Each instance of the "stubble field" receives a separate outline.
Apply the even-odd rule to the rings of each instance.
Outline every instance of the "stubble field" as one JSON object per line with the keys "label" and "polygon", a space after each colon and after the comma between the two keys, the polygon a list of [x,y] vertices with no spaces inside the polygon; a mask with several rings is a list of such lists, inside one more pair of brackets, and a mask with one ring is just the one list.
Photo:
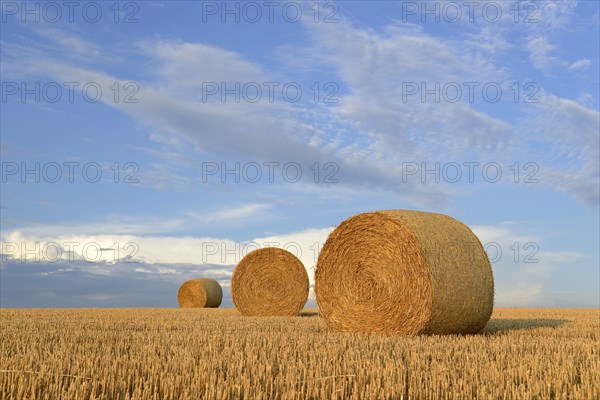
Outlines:
{"label": "stubble field", "polygon": [[329,332],[315,309],[305,309],[301,316],[292,318],[243,317],[233,309],[0,309],[0,399],[7,399],[277,399],[518,399],[600,399],[600,309],[496,309],[491,320],[481,333],[473,335],[403,337]]}

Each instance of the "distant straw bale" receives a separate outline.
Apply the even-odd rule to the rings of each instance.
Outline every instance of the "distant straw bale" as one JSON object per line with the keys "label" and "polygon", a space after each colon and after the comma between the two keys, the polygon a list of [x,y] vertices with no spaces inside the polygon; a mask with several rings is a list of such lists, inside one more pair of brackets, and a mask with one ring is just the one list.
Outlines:
{"label": "distant straw bale", "polygon": [[178,302],[180,307],[185,308],[215,308],[220,306],[222,299],[222,289],[218,282],[209,278],[200,278],[187,281],[180,286],[178,293]]}

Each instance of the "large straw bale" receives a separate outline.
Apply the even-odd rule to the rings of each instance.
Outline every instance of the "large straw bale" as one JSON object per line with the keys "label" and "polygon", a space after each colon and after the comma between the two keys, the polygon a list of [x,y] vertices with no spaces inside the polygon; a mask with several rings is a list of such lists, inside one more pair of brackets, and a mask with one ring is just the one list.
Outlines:
{"label": "large straw bale", "polygon": [[342,331],[381,332],[408,334],[422,334],[474,333],[484,327],[492,314],[494,293],[493,275],[489,260],[479,240],[466,225],[448,216],[435,213],[404,210],[387,210],[358,214],[344,221],[330,234],[319,256],[315,274],[315,292],[320,312],[329,328]]}

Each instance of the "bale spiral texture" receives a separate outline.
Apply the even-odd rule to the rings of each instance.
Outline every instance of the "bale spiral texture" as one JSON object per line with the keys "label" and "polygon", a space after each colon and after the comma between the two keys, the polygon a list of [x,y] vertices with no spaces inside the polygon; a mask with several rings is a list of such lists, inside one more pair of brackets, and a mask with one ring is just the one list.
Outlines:
{"label": "bale spiral texture", "polygon": [[203,308],[210,307],[215,308],[220,306],[222,299],[222,289],[218,282],[209,278],[200,278],[187,281],[180,286],[178,293],[178,302],[180,307],[185,308]]}
{"label": "bale spiral texture", "polygon": [[435,213],[404,210],[388,210],[358,214],[344,221],[330,234],[319,256],[315,274],[315,293],[321,314],[330,329],[342,331],[397,333],[411,335],[425,333],[436,334],[475,333],[485,326],[492,313],[494,292],[492,269],[488,258],[479,240],[466,225],[448,216]]}
{"label": "bale spiral texture", "polygon": [[231,281],[231,292],[233,301],[235,305],[243,315],[254,316],[295,316],[302,310],[308,298],[309,284],[308,275],[301,261],[291,253],[285,250],[277,248],[261,248],[248,253],[240,262],[234,270]]}

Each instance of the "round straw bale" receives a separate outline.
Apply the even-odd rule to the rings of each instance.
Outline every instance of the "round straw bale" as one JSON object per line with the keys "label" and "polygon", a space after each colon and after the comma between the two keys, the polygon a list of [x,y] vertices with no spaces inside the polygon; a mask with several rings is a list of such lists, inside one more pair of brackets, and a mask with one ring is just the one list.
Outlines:
{"label": "round straw bale", "polygon": [[234,270],[231,281],[231,295],[235,305],[243,315],[256,316],[295,316],[302,310],[308,298],[309,286],[308,274],[301,261],[289,251],[277,248],[261,248],[248,253],[240,262]]}
{"label": "round straw bale", "polygon": [[329,328],[342,331],[397,333],[411,335],[425,333],[436,334],[475,333],[485,326],[492,313],[494,293],[493,275],[489,260],[479,240],[466,225],[448,216],[435,213],[404,210],[388,210],[358,214],[344,221],[330,234],[319,255],[315,273],[315,293],[320,312]]}
{"label": "round straw bale", "polygon": [[208,307],[215,308],[220,306],[222,299],[222,289],[218,282],[209,278],[201,278],[187,281],[180,286],[178,293],[178,302],[180,307],[185,308],[204,308]]}

